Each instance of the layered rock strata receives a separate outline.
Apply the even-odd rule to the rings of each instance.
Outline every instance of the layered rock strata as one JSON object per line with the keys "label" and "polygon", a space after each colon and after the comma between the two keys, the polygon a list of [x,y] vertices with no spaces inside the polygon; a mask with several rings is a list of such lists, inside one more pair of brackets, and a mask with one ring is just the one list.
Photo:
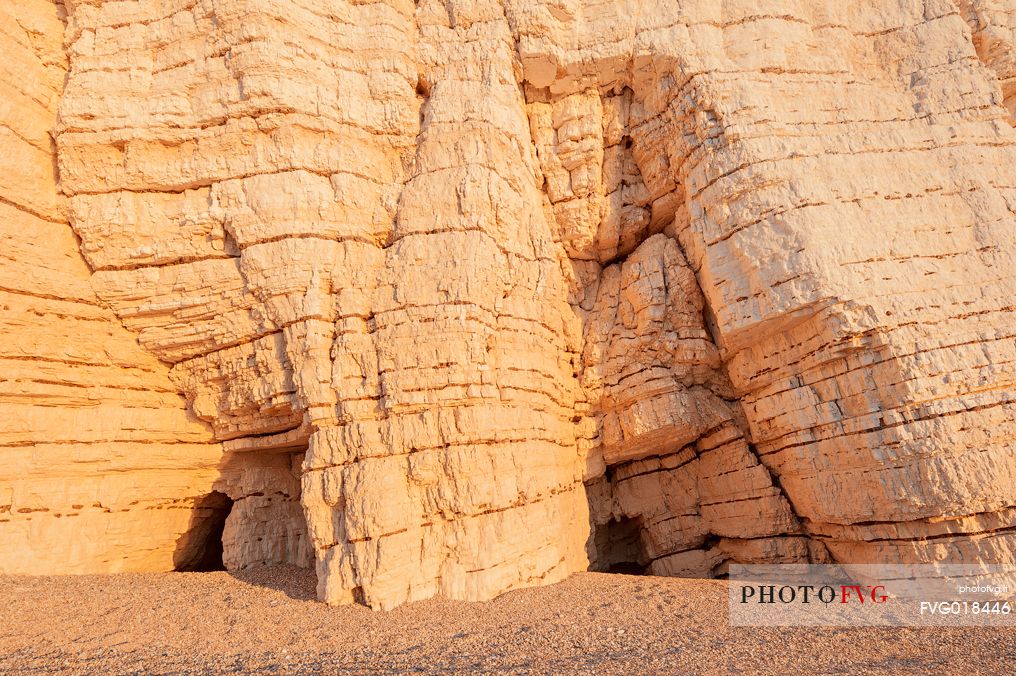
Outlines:
{"label": "layered rock strata", "polygon": [[[601,187],[575,191],[560,202],[616,198],[640,232],[660,231],[679,242],[705,297],[705,317],[745,417],[754,453],[777,481],[813,544],[820,543],[839,561],[1011,560],[1013,553],[1013,351],[1011,290],[1014,235],[1012,118],[1007,108],[1010,4],[900,3],[889,12],[870,3],[775,3],[749,8],[736,3],[660,5],[651,12],[547,12],[538,28],[521,23],[519,47],[529,97],[561,111],[548,138],[547,176],[568,169],[571,185],[600,169]],[[581,262],[584,297],[607,277],[602,267],[633,248],[615,235],[618,208],[608,199],[606,209],[567,210],[554,205],[563,241],[583,243],[568,253]],[[601,442],[609,459],[611,411],[607,411]],[[575,97],[587,99],[584,116],[571,113]],[[646,414],[651,426],[667,429],[655,412]],[[555,181],[548,179],[548,194],[553,202]],[[638,171],[622,158],[627,148]]]}
{"label": "layered rock strata", "polygon": [[[1016,307],[1016,135],[1013,0],[595,2],[575,0],[324,0],[67,0],[65,6],[34,0],[4,13],[4,49],[19,65],[1,79],[14,103],[0,112],[11,141],[2,204],[15,257],[0,268],[15,297],[8,343],[53,371],[3,366],[12,393],[0,436],[12,458],[0,487],[0,525],[17,534],[0,544],[0,569],[21,572],[46,559],[46,571],[201,568],[211,539],[222,542],[221,563],[231,569],[262,562],[316,563],[321,599],[383,608],[436,595],[482,600],[516,587],[551,582],[588,567],[678,575],[717,575],[729,561],[1014,561],[1016,557]],[[87,545],[53,526],[70,476],[99,483],[71,501],[99,530]],[[126,511],[92,494],[112,490]]]}
{"label": "layered rock strata", "polygon": [[44,0],[33,0],[0,7],[0,25],[5,57],[0,68],[0,128],[5,152],[0,157],[0,329],[3,335],[0,368],[0,571],[44,573],[172,569],[177,540],[188,531],[195,496],[213,481],[221,452],[209,429],[190,413],[163,365],[139,347],[136,340],[96,296],[57,191],[52,132],[67,70],[67,57],[62,47],[62,8]]}
{"label": "layered rock strata", "polygon": [[[232,568],[273,561],[308,565],[311,552],[299,503],[299,475],[286,455],[253,461],[226,455],[209,426],[194,415],[165,365],[144,349],[91,287],[92,272],[78,252],[79,242],[68,223],[67,205],[58,192],[52,131],[67,72],[67,54],[62,47],[64,8],[47,0],[28,0],[0,8],[0,38],[5,58],[0,70],[0,130],[5,151],[0,159],[0,327],[0,495],[0,571],[36,574],[174,570],[200,561],[208,544],[209,522],[221,516],[226,531],[219,558]],[[208,497],[219,490],[223,500],[211,509]]]}

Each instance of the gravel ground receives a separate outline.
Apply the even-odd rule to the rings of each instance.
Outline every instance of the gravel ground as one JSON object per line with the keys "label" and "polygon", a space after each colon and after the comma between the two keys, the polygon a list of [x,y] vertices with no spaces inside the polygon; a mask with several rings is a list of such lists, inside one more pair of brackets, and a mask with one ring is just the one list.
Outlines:
{"label": "gravel ground", "polygon": [[242,573],[176,573],[67,577],[0,577],[0,673],[142,673],[217,674],[233,672],[271,673],[508,672],[567,673],[901,673],[1012,674],[1016,660],[1016,630],[883,628],[843,629],[731,628],[726,621],[726,582],[582,573],[554,586],[512,592],[486,604],[434,600],[411,604],[383,614],[358,607],[328,607],[314,601],[314,573],[297,568],[272,566]]}

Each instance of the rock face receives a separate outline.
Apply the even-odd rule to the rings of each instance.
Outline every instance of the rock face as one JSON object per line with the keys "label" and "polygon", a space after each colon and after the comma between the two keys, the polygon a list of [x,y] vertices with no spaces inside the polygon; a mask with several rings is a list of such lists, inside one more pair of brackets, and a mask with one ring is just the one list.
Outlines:
{"label": "rock face", "polygon": [[26,1],[0,7],[0,28],[4,58],[0,70],[0,129],[4,151],[0,158],[0,333],[0,541],[0,571],[46,573],[171,568],[177,541],[195,518],[192,495],[212,483],[222,451],[205,425],[190,415],[165,366],[142,349],[95,293],[57,192],[51,131],[67,69],[61,14],[50,1]]}
{"label": "rock face", "polygon": [[[0,384],[0,571],[36,574],[168,570],[199,565],[215,521],[225,549],[219,557],[234,568],[268,560],[309,565],[311,550],[299,504],[299,474],[288,455],[253,459],[226,454],[210,427],[190,411],[180,386],[172,380],[169,366],[144,349],[92,286],[92,273],[79,252],[79,241],[69,226],[66,201],[59,195],[52,133],[69,66],[63,45],[65,10],[47,0],[21,0],[0,8],[0,39],[5,59],[0,67],[0,129],[4,151],[0,164]],[[155,217],[140,208],[130,219]]]}
{"label": "rock face", "polygon": [[708,577],[732,561],[1016,561],[1016,102],[1016,0],[598,2],[593,0],[132,0],[24,0],[0,11],[3,167],[0,177],[4,348],[0,356],[0,572],[163,570],[285,562],[316,566],[321,599],[383,608],[436,595],[478,600],[592,567]]}

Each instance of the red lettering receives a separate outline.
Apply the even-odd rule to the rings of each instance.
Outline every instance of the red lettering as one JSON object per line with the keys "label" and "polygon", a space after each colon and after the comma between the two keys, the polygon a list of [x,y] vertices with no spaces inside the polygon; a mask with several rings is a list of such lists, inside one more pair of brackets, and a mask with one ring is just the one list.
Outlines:
{"label": "red lettering", "polygon": [[865,599],[860,585],[841,585],[841,604],[847,604],[849,601],[849,590],[856,592],[857,596],[862,604],[864,603]]}

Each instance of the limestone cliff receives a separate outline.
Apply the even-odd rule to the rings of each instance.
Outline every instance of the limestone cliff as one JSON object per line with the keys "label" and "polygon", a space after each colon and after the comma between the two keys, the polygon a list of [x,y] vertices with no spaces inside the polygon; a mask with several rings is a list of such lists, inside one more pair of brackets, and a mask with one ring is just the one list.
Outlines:
{"label": "limestone cliff", "polygon": [[[63,47],[64,9],[47,0],[20,0],[0,8],[0,38],[5,58],[0,67],[0,130],[5,150],[0,160],[0,336],[0,569],[6,572],[49,573],[169,570],[200,566],[205,540],[215,528],[225,544],[224,561],[237,568],[264,560],[308,564],[310,549],[298,503],[299,479],[288,456],[239,462],[225,453],[210,428],[192,413],[165,365],[144,349],[93,289],[90,270],[79,253],[79,241],[69,226],[66,201],[58,194],[52,131],[69,66]],[[225,524],[222,507],[237,501]]]}
{"label": "limestone cliff", "polygon": [[209,430],[188,412],[164,365],[143,350],[96,295],[57,190],[51,133],[68,66],[62,47],[62,11],[49,1],[24,1],[0,7],[0,28],[4,58],[0,67],[0,129],[4,151],[0,158],[0,321],[0,453],[0,571],[48,573],[171,567],[177,542],[194,518],[192,495],[211,483],[222,451]]}
{"label": "limestone cliff", "polygon": [[437,595],[478,600],[587,569],[637,568],[654,574],[713,575],[731,561],[1016,561],[1016,0],[751,0],[378,0],[20,0],[0,11],[3,165],[0,194],[4,238],[0,445],[0,571],[69,572],[202,567],[209,541],[222,541],[224,566],[315,560],[322,600],[385,607]]}

